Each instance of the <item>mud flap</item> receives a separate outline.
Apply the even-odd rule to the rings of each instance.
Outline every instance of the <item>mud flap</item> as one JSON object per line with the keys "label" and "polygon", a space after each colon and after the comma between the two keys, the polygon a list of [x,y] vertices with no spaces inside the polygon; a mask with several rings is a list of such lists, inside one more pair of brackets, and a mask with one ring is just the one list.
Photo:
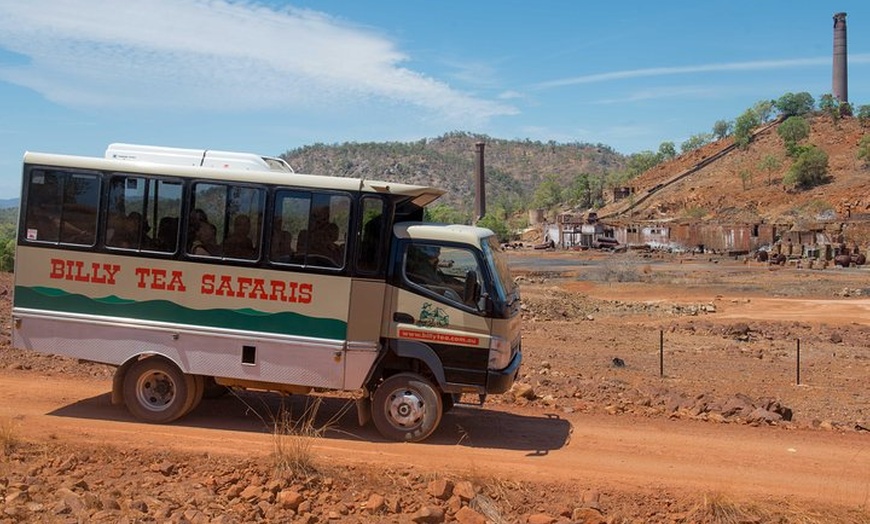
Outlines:
{"label": "mud flap", "polygon": [[368,424],[371,419],[371,399],[367,396],[363,396],[365,397],[360,398],[355,401],[357,410],[358,420],[360,426],[364,426]]}

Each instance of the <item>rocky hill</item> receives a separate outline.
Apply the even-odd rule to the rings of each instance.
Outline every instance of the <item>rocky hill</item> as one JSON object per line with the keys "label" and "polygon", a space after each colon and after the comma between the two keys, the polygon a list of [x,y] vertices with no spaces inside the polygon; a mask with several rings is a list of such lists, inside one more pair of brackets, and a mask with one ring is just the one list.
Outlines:
{"label": "rocky hill", "polygon": [[[698,222],[798,224],[816,222],[870,219],[870,171],[857,158],[858,145],[866,131],[854,117],[834,122],[827,114],[808,117],[811,129],[810,136],[804,143],[816,145],[829,155],[829,182],[807,190],[799,190],[785,186],[783,180],[794,160],[785,154],[785,146],[774,125],[756,135],[747,149],[734,148],[696,171],[693,167],[732,145],[731,137],[718,141],[659,165],[630,181],[633,197],[608,204],[600,213],[613,219],[660,220],[683,222]],[[768,157],[776,158],[777,168],[766,169],[763,162]]]}
{"label": "rocky hill", "polygon": [[449,191],[440,201],[466,212],[470,212],[473,204],[476,142],[484,142],[487,179],[487,202],[527,202],[537,186],[546,176],[553,175],[566,184],[582,173],[602,176],[624,169],[626,158],[606,145],[578,143],[564,144],[498,139],[486,136],[460,132],[452,132],[437,138],[404,143],[350,143],[330,145],[317,144],[288,151],[283,156],[297,172],[374,179],[436,186]]}

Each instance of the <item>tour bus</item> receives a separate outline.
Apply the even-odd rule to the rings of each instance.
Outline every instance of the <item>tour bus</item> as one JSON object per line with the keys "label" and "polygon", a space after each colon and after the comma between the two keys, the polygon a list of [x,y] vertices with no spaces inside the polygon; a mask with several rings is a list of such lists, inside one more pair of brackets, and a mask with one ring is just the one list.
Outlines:
{"label": "tour bus", "polygon": [[295,173],[283,160],[249,154],[112,144],[101,158],[27,152],[24,156],[22,192],[14,272],[13,343],[17,347],[116,366],[111,402],[125,405],[135,418],[152,423],[169,423],[187,415],[206,396],[235,388],[296,394],[342,391],[354,392],[361,425],[371,420],[384,438],[419,442],[433,433],[445,412],[466,394],[482,403],[487,394],[509,390],[522,362],[519,293],[493,232],[473,226],[423,223],[424,207],[444,194],[440,189],[408,184]]}

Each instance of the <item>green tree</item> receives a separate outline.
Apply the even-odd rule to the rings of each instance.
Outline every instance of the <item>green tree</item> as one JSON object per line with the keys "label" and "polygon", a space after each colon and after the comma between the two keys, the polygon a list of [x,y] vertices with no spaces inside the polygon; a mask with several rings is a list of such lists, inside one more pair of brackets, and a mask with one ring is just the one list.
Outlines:
{"label": "green tree", "polygon": [[681,153],[687,153],[697,149],[712,142],[713,138],[713,135],[709,133],[699,133],[689,137],[688,139],[681,144]]}
{"label": "green tree", "polygon": [[777,170],[781,168],[781,161],[775,156],[771,154],[767,154],[759,163],[758,168],[767,172],[768,185],[772,185],[772,173]]}
{"label": "green tree", "polygon": [[511,231],[507,220],[503,210],[497,209],[487,213],[477,222],[476,226],[487,228],[494,232],[500,242],[507,242],[511,240]]}
{"label": "green tree", "polygon": [[0,243],[0,271],[10,272],[14,270],[14,257],[16,244],[15,239],[10,239]]}
{"label": "green tree", "polygon": [[858,109],[856,115],[859,121],[863,125],[867,125],[870,121],[870,105],[864,105],[858,106]]}
{"label": "green tree", "polygon": [[865,167],[870,167],[870,135],[864,135],[860,141],[857,156],[858,159],[863,161]]}
{"label": "green tree", "polygon": [[536,208],[547,209],[551,209],[555,207],[563,201],[562,190],[562,185],[558,180],[555,174],[551,174],[546,176],[543,182],[536,189],[533,196],[533,206]]}
{"label": "green tree", "polygon": [[792,185],[801,189],[805,189],[813,187],[822,183],[826,180],[828,168],[828,155],[821,149],[811,144],[810,146],[803,148],[790,168],[783,182],[788,185]]}
{"label": "green tree", "polygon": [[758,116],[752,109],[748,109],[736,119],[734,129],[734,139],[736,144],[742,149],[747,149],[752,139],[752,131],[761,123]]}
{"label": "green tree", "polygon": [[797,144],[808,137],[810,132],[810,125],[802,116],[791,116],[778,126],[777,133],[783,140],[788,154],[794,157],[798,152],[796,149]]}
{"label": "green tree", "polygon": [[668,160],[672,159],[677,156],[676,148],[674,142],[666,141],[661,143],[659,147],[658,154],[661,160]]}
{"label": "green tree", "polygon": [[452,224],[466,224],[470,223],[470,216],[461,212],[450,206],[445,204],[437,204],[426,207],[424,213],[424,220],[430,222]]}
{"label": "green tree", "polygon": [[814,98],[807,92],[794,93],[788,92],[779,98],[774,104],[775,108],[785,117],[803,115],[812,112],[816,104]]}
{"label": "green tree", "polygon": [[582,173],[574,178],[568,188],[567,200],[572,204],[581,208],[588,208],[593,206],[593,176],[587,173]]}
{"label": "green tree", "polygon": [[739,175],[742,183],[742,187],[744,191],[747,190],[748,186],[751,182],[752,178],[752,172],[748,169],[744,168],[739,171]]}
{"label": "green tree", "polygon": [[774,113],[775,106],[775,102],[771,100],[761,100],[752,105],[752,110],[756,115],[760,123],[765,123],[771,120]]}
{"label": "green tree", "polygon": [[661,162],[661,158],[658,154],[648,150],[646,150],[630,155],[627,164],[627,170],[630,177],[634,177],[656,166]]}
{"label": "green tree", "polygon": [[729,121],[723,120],[717,120],[713,125],[712,132],[716,139],[721,139],[725,138],[731,134],[733,127],[733,123]]}

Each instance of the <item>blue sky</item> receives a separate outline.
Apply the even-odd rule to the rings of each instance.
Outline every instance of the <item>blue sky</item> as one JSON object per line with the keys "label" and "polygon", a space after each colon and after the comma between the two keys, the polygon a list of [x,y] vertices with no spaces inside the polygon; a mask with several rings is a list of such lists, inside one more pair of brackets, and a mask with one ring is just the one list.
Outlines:
{"label": "blue sky", "polygon": [[850,102],[870,105],[870,1],[823,2],[807,0],[661,1],[397,1],[329,0],[300,2],[207,0],[0,0],[0,198],[18,196],[21,157],[25,150],[101,156],[111,141],[244,151],[275,155],[296,147],[319,142],[413,141],[459,129],[500,138],[604,143],[625,154],[656,148],[665,140],[678,144],[696,133],[709,131],[717,119],[733,119],[758,100],[777,98],[785,92],[809,91],[815,97],[831,91],[832,15],[847,11]]}

